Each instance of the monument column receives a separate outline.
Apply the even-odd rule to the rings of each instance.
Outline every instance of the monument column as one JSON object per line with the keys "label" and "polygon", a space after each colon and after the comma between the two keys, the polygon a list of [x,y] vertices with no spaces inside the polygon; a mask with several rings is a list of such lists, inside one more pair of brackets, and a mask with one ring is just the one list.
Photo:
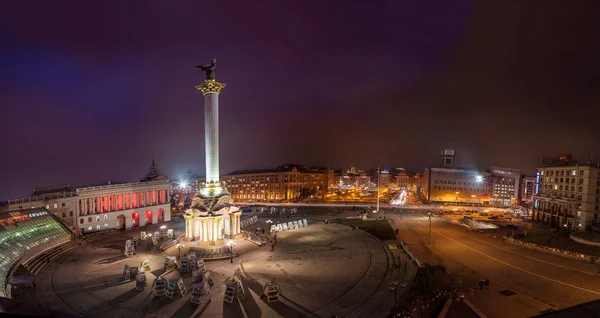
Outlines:
{"label": "monument column", "polygon": [[206,79],[203,84],[196,86],[196,89],[201,90],[205,97],[205,147],[206,169],[206,182],[209,187],[212,184],[219,184],[219,131],[218,118],[219,94],[221,89],[225,87],[225,84],[217,82],[215,79]]}

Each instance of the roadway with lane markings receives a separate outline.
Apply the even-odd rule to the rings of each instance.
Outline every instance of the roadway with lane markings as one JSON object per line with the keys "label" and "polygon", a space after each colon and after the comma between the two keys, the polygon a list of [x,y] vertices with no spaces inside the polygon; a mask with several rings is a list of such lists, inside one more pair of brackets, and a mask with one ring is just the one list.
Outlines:
{"label": "roadway with lane markings", "polygon": [[[446,221],[442,218],[432,218],[432,233],[431,244],[428,244],[429,221],[425,214],[417,211],[405,212],[385,212],[392,226],[399,231],[400,238],[406,243],[413,254],[423,262],[446,265],[449,271],[461,277],[466,288],[473,288],[473,292],[466,293],[470,301],[489,317],[525,317],[535,315],[546,310],[564,308],[600,298],[600,276],[596,275],[597,266],[579,261],[503,243],[501,238],[494,238],[483,233],[474,232]],[[477,282],[485,277],[491,280],[490,289],[483,291],[477,290]],[[499,291],[511,290],[515,295],[505,296]]]}

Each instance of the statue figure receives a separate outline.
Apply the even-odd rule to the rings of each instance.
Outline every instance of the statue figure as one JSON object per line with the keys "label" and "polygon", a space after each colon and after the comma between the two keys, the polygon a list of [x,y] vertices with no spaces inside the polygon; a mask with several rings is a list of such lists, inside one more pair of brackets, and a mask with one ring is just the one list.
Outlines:
{"label": "statue figure", "polygon": [[196,66],[196,68],[206,73],[206,80],[216,80],[216,71],[215,73],[216,65],[216,59],[212,59],[211,64],[203,65]]}

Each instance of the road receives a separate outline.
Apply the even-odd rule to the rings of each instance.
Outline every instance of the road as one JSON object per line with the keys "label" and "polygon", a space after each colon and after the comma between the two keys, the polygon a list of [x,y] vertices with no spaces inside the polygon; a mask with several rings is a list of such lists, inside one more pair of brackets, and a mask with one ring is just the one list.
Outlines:
{"label": "road", "polygon": [[[432,236],[430,246],[428,242],[429,221],[425,214],[418,211],[406,211],[400,212],[385,212],[392,226],[398,229],[400,237],[418,259],[424,263],[443,264],[447,266],[448,270],[462,280],[466,290],[470,287],[474,290],[466,293],[469,300],[489,317],[528,317],[546,310],[564,308],[600,298],[600,278],[594,265],[549,254],[506,244],[499,237],[471,231],[441,218],[432,218]],[[491,279],[490,289],[483,291],[477,290],[477,282],[485,278]],[[500,293],[504,290],[510,290],[516,294],[506,296]]]}

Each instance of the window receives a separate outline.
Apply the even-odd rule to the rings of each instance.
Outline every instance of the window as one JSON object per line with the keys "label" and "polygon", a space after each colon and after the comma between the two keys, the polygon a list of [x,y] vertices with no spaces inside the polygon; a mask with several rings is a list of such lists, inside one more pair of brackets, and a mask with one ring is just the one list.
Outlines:
{"label": "window", "polygon": [[91,223],[92,221],[92,217],[89,217],[88,219],[88,223]]}
{"label": "window", "polygon": [[578,187],[578,192],[583,192],[583,188],[582,187]]}
{"label": "window", "polygon": [[62,218],[65,218],[66,217],[66,213],[64,211],[62,214]]}
{"label": "window", "polygon": [[108,215],[105,214],[104,216],[104,220],[108,220]]}
{"label": "window", "polygon": [[73,215],[73,211],[69,211],[71,212],[69,214],[71,218]]}
{"label": "window", "polygon": [[84,223],[84,219],[82,218],[80,218],[80,222],[78,223],[83,224]]}
{"label": "window", "polygon": [[580,194],[578,195],[577,196],[577,200],[581,200],[582,199],[582,195]]}
{"label": "window", "polygon": [[572,170],[571,173],[572,176],[576,176],[576,170]]}
{"label": "window", "polygon": [[583,180],[581,177],[579,180],[579,184],[583,184]]}
{"label": "window", "polygon": [[571,183],[575,184],[573,183],[575,183],[575,178],[571,178]]}
{"label": "window", "polygon": [[46,205],[46,209],[50,209],[50,206],[48,205]]}
{"label": "window", "polygon": [[101,226],[99,225],[97,225],[96,228],[96,230],[101,230]]}
{"label": "window", "polygon": [[561,184],[559,187],[559,190],[563,190],[563,186]]}
{"label": "window", "polygon": [[55,208],[59,207],[58,206],[55,202],[54,207]]}
{"label": "window", "polygon": [[96,220],[97,222],[100,221],[100,216],[96,216]]}
{"label": "window", "polygon": [[64,203],[65,202],[61,203],[61,207],[65,207],[67,205]]}
{"label": "window", "polygon": [[104,224],[104,228],[107,229],[108,228],[108,224]]}
{"label": "window", "polygon": [[583,176],[584,174],[584,170],[580,170],[580,176]]}
{"label": "window", "polygon": [[90,225],[88,228],[88,231],[92,231],[92,227]]}

